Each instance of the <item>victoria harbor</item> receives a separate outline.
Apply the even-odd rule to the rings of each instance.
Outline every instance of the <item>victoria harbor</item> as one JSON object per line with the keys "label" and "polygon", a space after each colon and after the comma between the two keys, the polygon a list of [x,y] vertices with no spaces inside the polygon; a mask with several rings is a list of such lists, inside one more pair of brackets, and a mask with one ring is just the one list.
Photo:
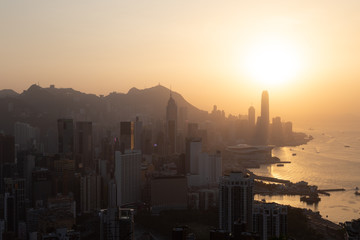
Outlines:
{"label": "victoria harbor", "polygon": [[271,177],[279,179],[289,180],[294,183],[304,181],[311,185],[316,185],[320,189],[344,189],[344,191],[334,191],[328,192],[330,196],[320,194],[321,201],[314,203],[308,203],[300,201],[300,195],[265,195],[257,194],[254,199],[259,200],[265,199],[268,202],[274,202],[300,208],[307,208],[320,213],[322,217],[336,223],[344,222],[353,219],[358,219],[360,216],[360,196],[355,193],[360,184],[360,161],[358,157],[360,154],[360,131],[325,130],[311,129],[301,130],[314,138],[306,144],[294,147],[275,147],[272,151],[273,156],[277,157],[282,161],[292,163],[278,164],[264,164],[257,168],[248,168],[256,175]]}

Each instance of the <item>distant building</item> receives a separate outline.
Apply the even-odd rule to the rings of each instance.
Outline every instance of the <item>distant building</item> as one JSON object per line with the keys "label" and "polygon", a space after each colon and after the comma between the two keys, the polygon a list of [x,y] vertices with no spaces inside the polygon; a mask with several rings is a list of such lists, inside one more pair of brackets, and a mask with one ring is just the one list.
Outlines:
{"label": "distant building", "polygon": [[254,180],[250,177],[242,172],[232,172],[229,176],[225,176],[221,179],[219,187],[219,224],[220,228],[227,231],[232,232],[234,222],[239,221],[242,223],[246,224],[246,231],[252,231],[253,203],[253,192]]}
{"label": "distant building", "polygon": [[287,207],[285,206],[274,203],[260,203],[254,204],[253,213],[253,231],[259,234],[261,240],[265,240],[275,238],[283,237],[287,235]]}
{"label": "distant building", "polygon": [[15,163],[15,140],[13,136],[8,135],[4,135],[0,133],[0,163],[1,165],[5,163]]}
{"label": "distant building", "polygon": [[129,121],[130,122],[120,122],[120,150],[123,154],[126,150],[132,150],[134,147],[134,123]]}
{"label": "distant building", "polygon": [[33,127],[26,123],[19,122],[15,122],[14,126],[15,138],[15,143],[17,147],[17,150],[22,151],[24,150],[37,149],[39,144],[39,129],[35,127]]}
{"label": "distant building", "polygon": [[250,108],[249,106],[248,113],[248,119],[249,127],[250,129],[254,129],[255,127],[255,109],[252,105]]}
{"label": "distant building", "polygon": [[73,119],[58,119],[58,151],[60,154],[64,154],[68,155],[68,154],[72,155],[74,152],[74,130]]}
{"label": "distant building", "polygon": [[32,201],[34,206],[39,207],[45,206],[46,202],[47,204],[47,200],[52,194],[52,189],[51,172],[47,169],[41,168],[37,168],[39,169],[35,169],[32,173],[32,197],[33,197]]}
{"label": "distant building", "polygon": [[141,199],[141,166],[142,156],[140,151],[126,151],[123,154],[119,151],[115,151],[115,171],[114,175],[117,188],[117,206],[120,207],[127,204],[138,203]]}
{"label": "distant building", "polygon": [[92,126],[92,122],[77,122],[76,125],[75,143],[75,148],[76,168],[79,169],[87,170],[91,169],[91,168],[93,164],[93,143]]}
{"label": "distant building", "polygon": [[186,177],[182,176],[163,176],[161,177],[156,177],[151,180],[151,205],[153,213],[158,213],[164,210],[175,209],[187,209],[187,181]]}
{"label": "distant building", "polygon": [[81,177],[80,188],[80,196],[81,204],[80,202],[81,212],[86,213],[87,213],[98,210],[101,208],[101,176],[99,175],[94,174],[91,174]]}
{"label": "distant building", "polygon": [[168,154],[172,154],[176,153],[176,149],[177,125],[177,106],[173,98],[172,99],[172,95],[170,92],[170,98],[169,98],[166,110],[166,126],[167,138]]}
{"label": "distant building", "polygon": [[239,144],[235,146],[231,146],[227,147],[226,151],[233,155],[235,159],[240,160],[247,160],[245,161],[254,160],[260,160],[262,161],[267,160],[272,158],[272,152],[273,146],[254,146],[246,144]]}
{"label": "distant building", "polygon": [[110,208],[108,209],[101,210],[100,215],[100,240],[116,240],[120,239],[129,240],[135,240],[134,219],[134,210],[127,208]]}
{"label": "distant building", "polygon": [[258,132],[258,137],[257,142],[260,144],[264,144],[265,146],[268,142],[269,134],[269,96],[267,91],[263,91],[262,93],[261,104],[261,114],[259,127]]}
{"label": "distant building", "polygon": [[136,117],[136,120],[134,124],[134,150],[142,150],[142,144],[143,126],[143,122],[139,120],[139,117]]}

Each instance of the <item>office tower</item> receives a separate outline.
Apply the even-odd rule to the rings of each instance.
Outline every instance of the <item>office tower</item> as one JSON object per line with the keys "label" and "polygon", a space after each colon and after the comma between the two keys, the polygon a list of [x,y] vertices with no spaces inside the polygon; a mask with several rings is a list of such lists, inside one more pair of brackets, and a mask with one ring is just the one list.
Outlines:
{"label": "office tower", "polygon": [[89,213],[93,211],[98,210],[101,208],[101,176],[99,175],[94,174],[90,174],[85,176],[81,177],[80,184],[80,202],[81,212],[85,213]]}
{"label": "office tower", "polygon": [[261,104],[261,112],[260,131],[260,144],[267,144],[268,142],[269,123],[269,96],[267,91],[263,91],[262,93]]}
{"label": "office tower", "polygon": [[143,129],[143,125],[142,121],[139,120],[139,117],[136,117],[136,120],[134,124],[134,149],[137,150],[142,150],[142,139]]}
{"label": "office tower", "polygon": [[255,127],[255,109],[252,105],[250,108],[249,106],[248,113],[248,119],[249,127],[250,129],[254,129]]}
{"label": "office tower", "polygon": [[4,203],[4,216],[6,223],[7,231],[16,231],[19,221],[25,220],[25,179],[21,178],[5,178],[4,181],[5,186]]}
{"label": "office tower", "polygon": [[66,195],[70,192],[74,192],[74,184],[75,165],[75,161],[70,159],[57,159],[55,160],[54,161],[54,192],[57,193],[63,193],[61,194]]}
{"label": "office tower", "polygon": [[185,166],[185,170],[186,174],[190,173],[191,174],[199,174],[199,156],[202,150],[202,143],[200,138],[186,138],[186,147]]}
{"label": "office tower", "polygon": [[221,178],[219,186],[219,225],[221,229],[231,232],[233,231],[233,225],[235,221],[246,224],[246,230],[251,232],[252,228],[253,189],[254,183],[252,178],[248,175],[241,172],[232,172],[229,176],[225,176]]}
{"label": "office tower", "polygon": [[15,163],[15,140],[13,136],[5,135],[4,135],[0,133],[0,163],[1,165],[5,163]]}
{"label": "office tower", "polygon": [[186,126],[188,119],[188,111],[187,107],[181,107],[179,108],[178,125],[178,129],[182,130],[184,133],[186,130]]}
{"label": "office tower", "polygon": [[120,122],[120,150],[121,152],[125,152],[127,150],[132,150],[134,147],[134,123],[132,122]]}
{"label": "office tower", "polygon": [[271,132],[270,138],[271,140],[271,144],[280,145],[283,143],[283,129],[281,119],[280,117],[276,117],[272,119],[271,129],[270,133]]}
{"label": "office tower", "polygon": [[174,210],[172,209],[182,210],[187,209],[187,203],[188,203],[187,199],[188,189],[187,178],[184,176],[162,176],[158,177],[154,177],[151,181],[151,209],[152,213],[157,214],[162,211],[167,210]]}
{"label": "office tower", "polygon": [[100,215],[100,240],[135,240],[134,219],[134,210],[127,208],[110,208],[108,209],[101,210]]}
{"label": "office tower", "polygon": [[198,124],[196,123],[188,123],[187,133],[187,137],[196,138],[194,137],[199,137],[198,134]]}
{"label": "office tower", "polygon": [[172,154],[176,153],[176,146],[177,126],[177,106],[170,92],[170,98],[169,98],[166,110],[166,121],[167,141],[167,146],[168,154]]}
{"label": "office tower", "polygon": [[286,236],[287,232],[287,206],[279,205],[275,203],[260,203],[258,204],[254,204],[253,215],[253,230],[259,234],[261,240],[273,239],[278,238]]}
{"label": "office tower", "polygon": [[114,173],[117,189],[117,206],[120,207],[126,204],[138,203],[141,199],[141,166],[142,156],[140,151],[131,151],[129,150],[122,154],[119,150],[115,152],[115,173]]}
{"label": "office tower", "polygon": [[40,168],[39,169],[35,169],[32,173],[32,201],[34,206],[39,207],[44,207],[47,203],[47,199],[51,196],[52,192],[52,184],[51,173],[48,169]]}
{"label": "office tower", "polygon": [[71,119],[58,119],[58,153],[63,154],[68,154],[72,155],[74,151],[74,131],[73,120]]}
{"label": "office tower", "polygon": [[93,147],[92,126],[92,122],[78,122],[76,123],[75,148],[76,168],[87,170],[91,169],[91,168],[93,164]]}
{"label": "office tower", "polygon": [[35,150],[38,146],[39,142],[39,129],[31,126],[30,125],[26,123],[16,122],[14,125],[15,144],[16,144],[18,150],[22,151],[23,150],[29,150],[35,148]]}

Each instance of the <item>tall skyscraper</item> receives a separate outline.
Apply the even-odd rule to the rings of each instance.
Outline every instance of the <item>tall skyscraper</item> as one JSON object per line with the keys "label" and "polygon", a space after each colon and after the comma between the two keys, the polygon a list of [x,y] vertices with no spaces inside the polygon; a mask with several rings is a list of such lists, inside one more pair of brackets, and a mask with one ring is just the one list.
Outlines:
{"label": "tall skyscraper", "polygon": [[261,104],[261,116],[259,138],[260,136],[259,143],[262,144],[266,144],[268,143],[269,133],[269,96],[267,91],[263,91],[262,93]]}
{"label": "tall skyscraper", "polygon": [[61,154],[73,154],[74,150],[74,131],[73,120],[71,119],[58,119],[58,152]]}
{"label": "tall skyscraper", "polygon": [[76,168],[78,168],[86,170],[91,169],[91,168],[93,164],[93,148],[92,127],[92,122],[78,122],[76,123],[75,152],[76,164]]}
{"label": "tall skyscraper", "polygon": [[235,221],[246,224],[246,231],[252,231],[253,197],[253,192],[254,180],[248,175],[241,172],[233,172],[228,176],[224,176],[220,181],[219,188],[219,224],[220,228],[227,231],[232,232],[233,228],[233,225]]}
{"label": "tall skyscraper", "polygon": [[143,126],[143,122],[139,120],[139,117],[136,117],[136,120],[134,124],[134,149],[137,150],[141,150],[142,148],[142,144]]}
{"label": "tall skyscraper", "polygon": [[120,151],[124,153],[127,150],[132,150],[134,147],[134,123],[129,121],[127,122],[120,122]]}
{"label": "tall skyscraper", "polygon": [[117,189],[117,206],[120,207],[126,204],[129,204],[139,202],[141,199],[140,192],[141,194],[141,164],[142,156],[140,151],[131,151],[129,150],[124,153],[117,151],[115,153],[115,173],[114,173]]}
{"label": "tall skyscraper", "polygon": [[248,113],[248,117],[249,127],[250,129],[254,129],[255,125],[255,109],[252,105],[250,108],[249,106]]}
{"label": "tall skyscraper", "polygon": [[170,92],[170,98],[169,98],[166,110],[166,124],[167,138],[168,154],[171,154],[176,153],[176,147],[177,127],[177,106],[173,98],[172,99],[172,95]]}
{"label": "tall skyscraper", "polygon": [[5,163],[15,163],[15,141],[13,136],[5,135],[4,135],[0,133],[0,163],[1,165]]}

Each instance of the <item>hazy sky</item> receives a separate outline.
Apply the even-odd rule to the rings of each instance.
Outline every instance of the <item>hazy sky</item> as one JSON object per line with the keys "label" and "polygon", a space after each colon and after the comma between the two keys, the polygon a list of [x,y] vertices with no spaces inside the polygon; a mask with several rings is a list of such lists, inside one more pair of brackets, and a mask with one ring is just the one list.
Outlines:
{"label": "hazy sky", "polygon": [[[147,88],[159,83],[180,93],[190,102],[202,109],[210,111],[215,103],[227,113],[244,114],[252,103],[259,114],[261,90],[269,90],[271,109],[271,116],[280,115],[286,120],[297,118],[311,118],[317,114],[338,114],[349,113],[360,114],[360,45],[360,0],[288,1],[196,1],[142,0],[132,1],[54,0],[48,1],[0,0],[0,89],[10,88],[19,92],[38,82],[44,87],[54,84],[58,87],[70,87],[87,93],[106,94],[113,91],[126,92],[132,87]],[[264,61],[252,64],[251,59],[262,57],[258,49],[271,52]],[[275,84],[274,79],[286,70],[290,73],[281,84]],[[270,74],[267,84],[250,71],[256,71],[266,77]],[[281,67],[273,67],[272,63],[279,63]],[[279,57],[285,48],[285,57]],[[295,70],[290,66],[288,62],[295,64]]]}

